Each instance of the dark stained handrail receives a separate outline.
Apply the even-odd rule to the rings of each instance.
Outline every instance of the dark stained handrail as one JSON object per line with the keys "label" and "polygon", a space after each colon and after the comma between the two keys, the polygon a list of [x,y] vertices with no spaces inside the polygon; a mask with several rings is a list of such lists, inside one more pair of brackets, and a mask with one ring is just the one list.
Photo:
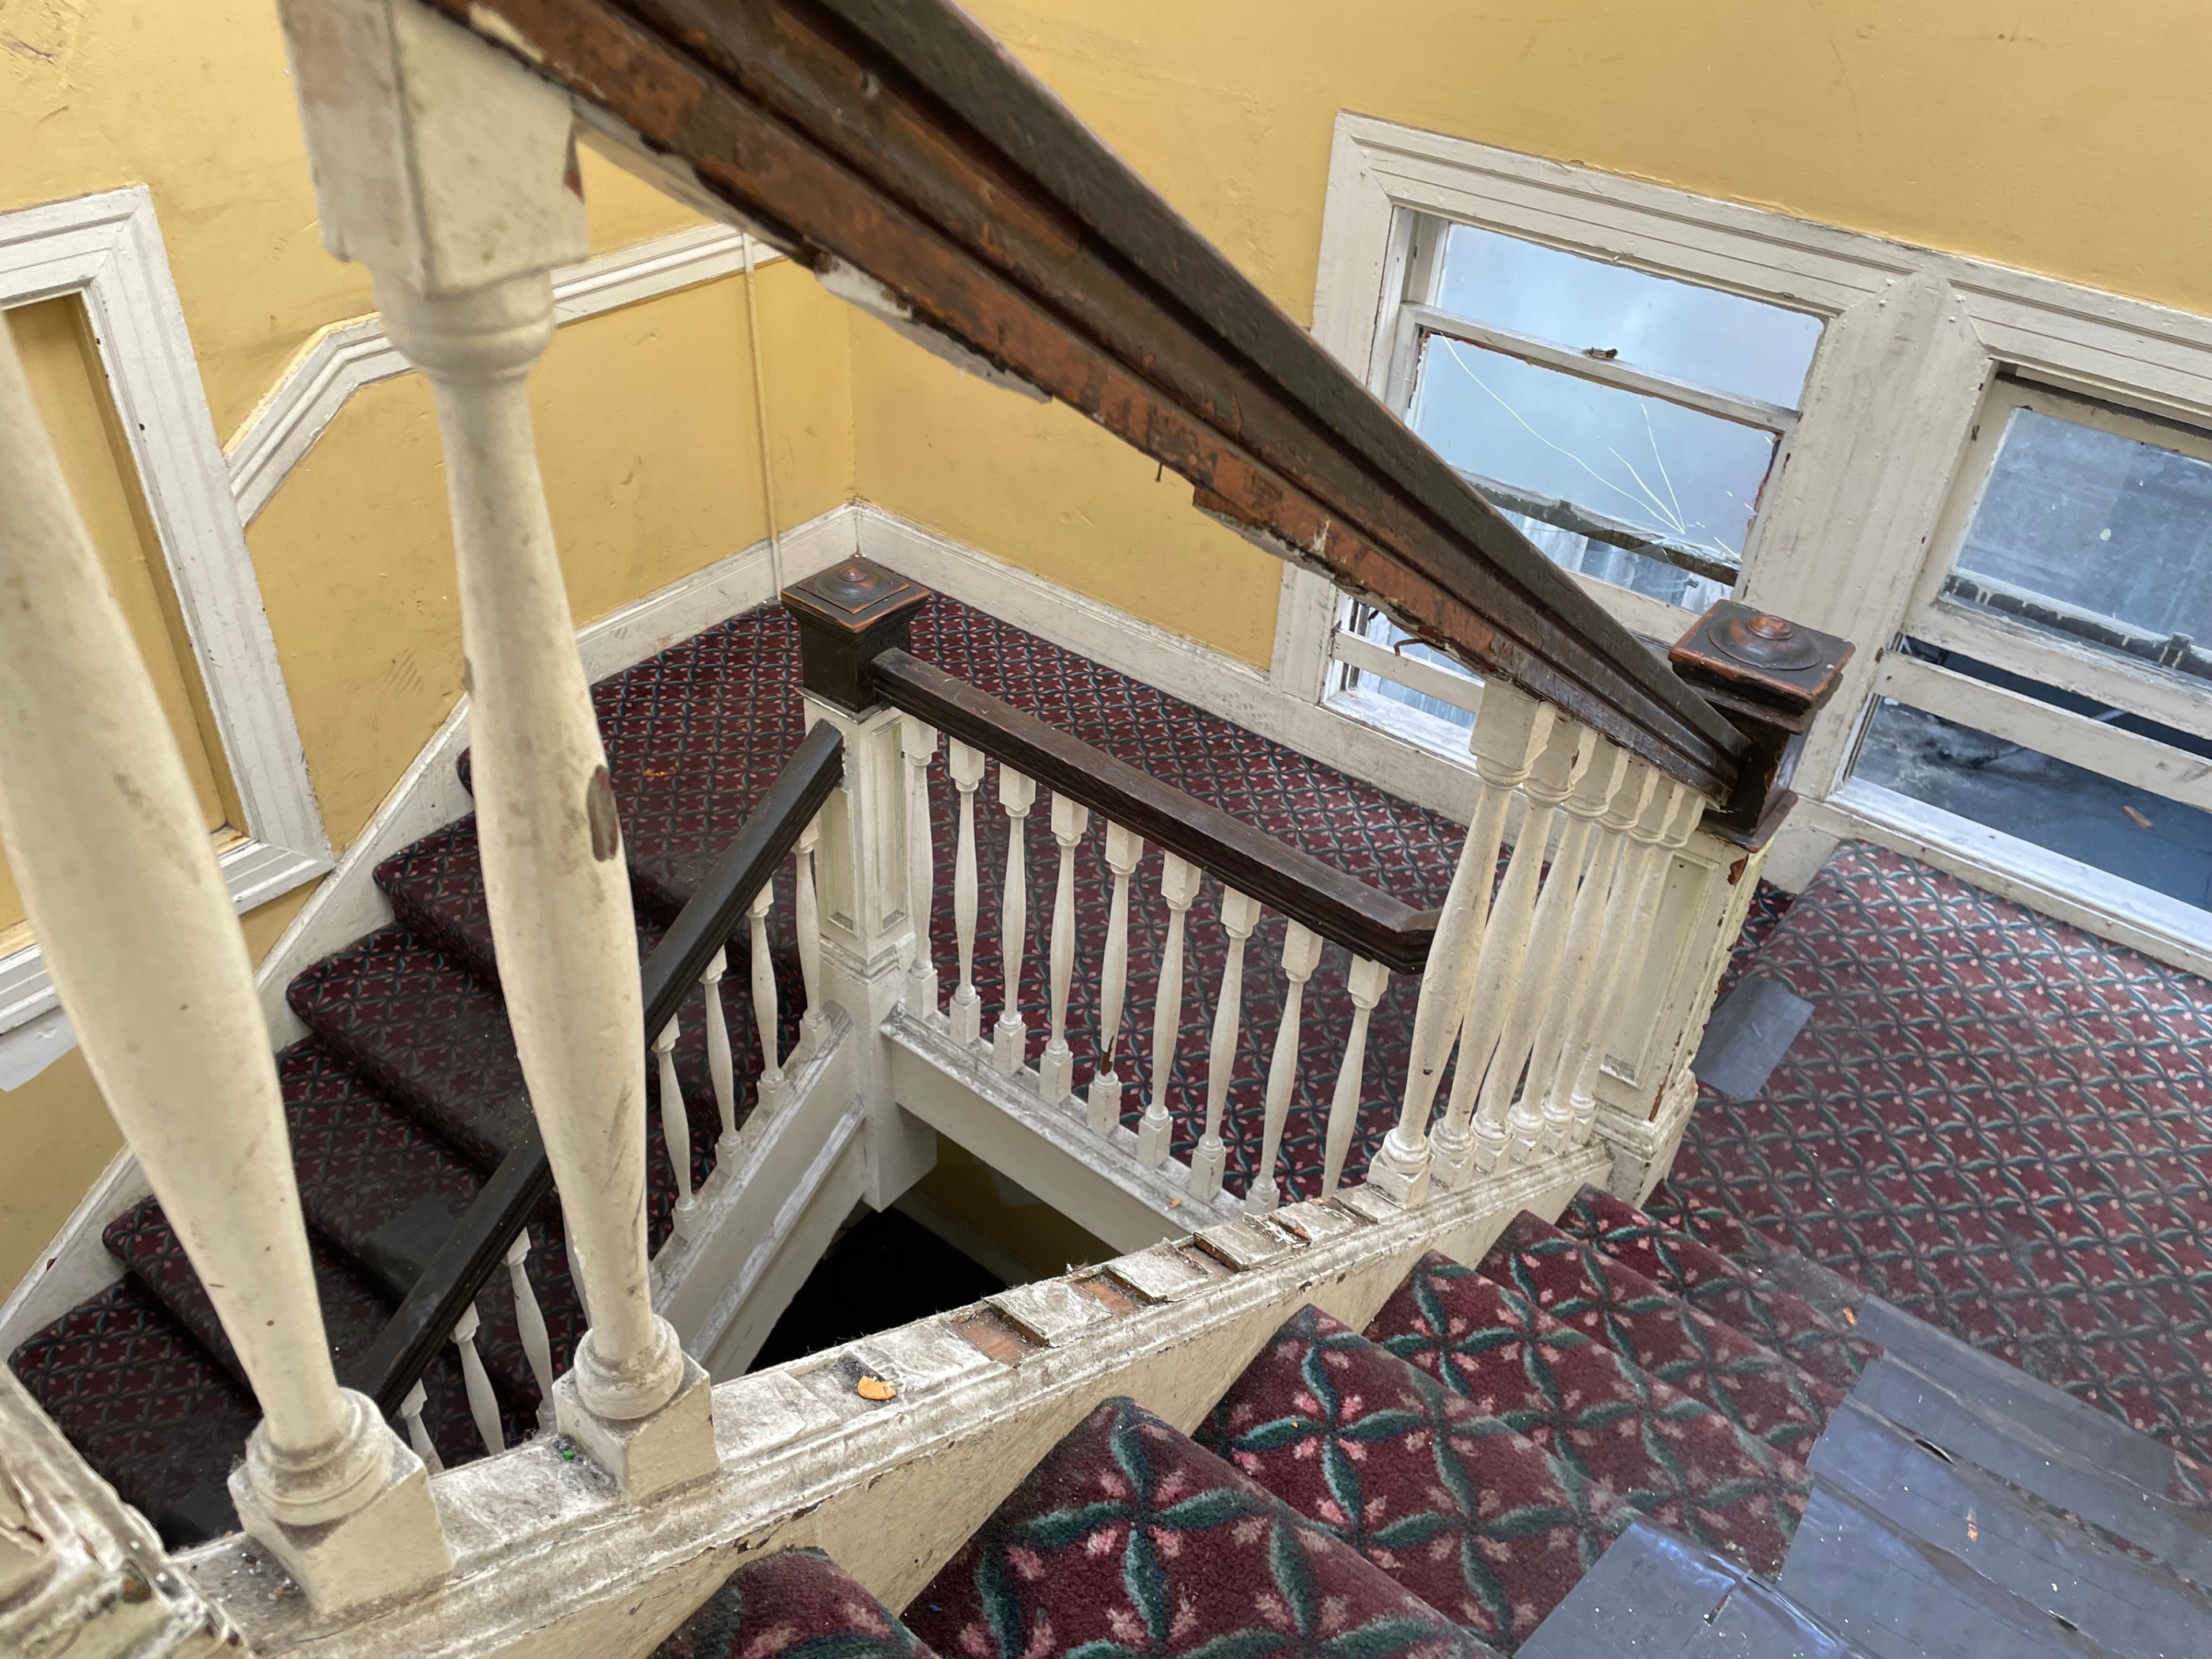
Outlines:
{"label": "dark stained handrail", "polygon": [[[837,786],[842,769],[842,739],[834,726],[821,722],[809,732],[641,969],[645,1040],[648,1042],[677,1013],[713,955],[729,939],[750,899],[773,875]],[[387,1416],[399,1406],[554,1187],[543,1144],[533,1127],[505,1157],[407,1292],[377,1340],[350,1368],[349,1385],[370,1397]]]}
{"label": "dark stained handrail", "polygon": [[1286,558],[1310,564],[1480,674],[1507,678],[1718,801],[1732,796],[1747,747],[1743,738],[1512,526],[950,0],[430,0],[439,9],[569,93],[596,122],[691,201],[706,198],[897,325],[1064,401],[1190,481],[1199,503]]}
{"label": "dark stained handrail", "polygon": [[1373,957],[1395,971],[1419,975],[1425,967],[1437,922],[1437,912],[1414,910],[1393,896],[1027,714],[899,648],[876,656],[872,665],[873,684],[885,701],[1207,871],[1227,884],[1363,957]]}

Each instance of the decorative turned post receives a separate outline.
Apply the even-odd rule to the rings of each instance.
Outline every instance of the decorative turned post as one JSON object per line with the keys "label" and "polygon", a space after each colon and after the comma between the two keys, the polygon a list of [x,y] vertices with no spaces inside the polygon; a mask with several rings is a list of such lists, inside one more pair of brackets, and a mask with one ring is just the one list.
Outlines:
{"label": "decorative turned post", "polygon": [[737,1151],[737,1092],[732,1048],[720,989],[726,971],[726,949],[718,949],[702,972],[701,984],[709,1073],[721,1130],[716,1144],[716,1166],[719,1170]]}
{"label": "decorative turned post", "polygon": [[1101,1136],[1110,1136],[1120,1123],[1121,1085],[1115,1066],[1127,981],[1129,882],[1144,854],[1145,843],[1133,830],[1109,823],[1104,848],[1112,884],[1107,938],[1102,963],[1100,1023],[1096,1068],[1086,1097],[1086,1126]]}
{"label": "decorative turned post", "polygon": [[691,1155],[688,1113],[673,1060],[673,1050],[680,1033],[680,1020],[672,1017],[650,1045],[656,1062],[659,1113],[665,1147],[670,1162],[678,1196],[672,1219],[678,1237],[691,1237],[698,1210],[691,1180]]}
{"label": "decorative turned post", "polygon": [[1220,921],[1229,939],[1212,1029],[1206,1114],[1202,1133],[1191,1156],[1188,1190],[1196,1198],[1211,1200],[1221,1192],[1225,1161],[1225,1146],[1219,1132],[1236,1056],[1242,1009],[1243,953],[1247,941],[1256,927],[1261,908],[1257,900],[1224,885]]}
{"label": "decorative turned post", "polygon": [[1089,824],[1089,809],[1067,796],[1054,793],[1049,823],[1058,848],[1055,892],[1049,943],[1049,1026],[1047,1046],[1039,1063],[1039,1094],[1045,1103],[1056,1104],[1070,1097],[1073,1059],[1066,1032],[1067,1007],[1072,982],[1074,947],[1074,855]]}
{"label": "decorative turned post", "polygon": [[1322,945],[1321,937],[1295,921],[1289,921],[1281,956],[1286,985],[1285,1007],[1271,1055],[1265,1090],[1262,1149],[1244,1195],[1243,1207],[1248,1215],[1263,1215],[1280,1206],[1280,1188],[1273,1176],[1291,1093],[1296,1085],[1303,991],[1318,964]]}
{"label": "decorative turned post", "polygon": [[773,877],[754,895],[748,906],[749,944],[750,986],[757,1031],[762,1051],[762,1071],[757,1085],[757,1109],[772,1113],[781,1103],[787,1085],[780,1052],[780,1004],[767,921],[774,902]]}
{"label": "decorative turned post", "polygon": [[526,1227],[508,1249],[505,1260],[517,1315],[518,1331],[532,1374],[540,1393],[538,1419],[541,1433],[555,1430],[554,1396],[555,1376],[552,1367],[550,1334],[527,1271],[527,1257],[532,1244],[532,1232]]}
{"label": "decorative turned post", "polygon": [[1513,1100],[1506,1121],[1510,1158],[1525,1163],[1546,1140],[1541,1090],[1532,1069],[1516,1100],[1510,1094],[1535,1052],[1543,1022],[1561,995],[1560,969],[1567,952],[1572,913],[1583,882],[1598,822],[1626,770],[1626,754],[1613,744],[1596,740],[1589,764],[1563,806],[1566,819],[1530,924],[1528,951],[1510,1016],[1478,1103],[1478,1115],[1487,1118],[1508,1099]]}
{"label": "decorative turned post", "polygon": [[1511,798],[1550,737],[1554,710],[1501,679],[1486,681],[1469,745],[1476,758],[1479,796],[1423,975],[1400,1115],[1370,1164],[1366,1183],[1410,1208],[1426,1200],[1431,1180],[1428,1120],[1442,1071],[1465,1018],[1489,912],[1497,857]]}
{"label": "decorative turned post", "polygon": [[282,1095],[246,946],[193,792],[137,647],[76,509],[11,342],[0,329],[0,836],[44,957],[99,1088],[204,1285],[264,1413],[229,1483],[242,1523],[324,1613],[413,1590],[445,1577],[451,1561],[419,1455],[399,1441],[369,1399],[340,1387],[333,1370],[293,1171]]}
{"label": "decorative turned post", "polygon": [[933,831],[929,796],[928,768],[934,758],[939,735],[936,729],[908,714],[901,716],[901,743],[907,775],[906,811],[908,852],[908,909],[914,938],[906,991],[909,1012],[932,1018],[939,1016],[939,982],[929,933],[933,902]]}
{"label": "decorative turned post", "polygon": [[[1526,809],[1483,941],[1469,1009],[1462,1030],[1457,1065],[1446,1119],[1436,1134],[1436,1178],[1455,1188],[1466,1185],[1472,1164],[1486,1173],[1494,1167],[1504,1145],[1504,1097],[1513,1080],[1498,1078],[1491,1061],[1498,1057],[1526,958],[1542,866],[1559,811],[1588,764],[1595,738],[1565,719],[1555,720],[1544,751],[1530,769],[1522,787]],[[1488,1113],[1476,1116],[1479,1085]]]}
{"label": "decorative turned post", "polygon": [[1007,819],[1007,849],[1000,913],[1003,1005],[994,1033],[994,1060],[1000,1072],[1010,1077],[1021,1072],[1026,1062],[1027,1029],[1020,1006],[1021,982],[1026,966],[1028,950],[1028,885],[1026,865],[1026,821],[1035,802],[1036,787],[1033,780],[1000,763],[999,795]]}
{"label": "decorative turned post", "polygon": [[389,338],[430,383],[443,440],[471,710],[473,781],[489,914],[509,1022],[563,1209],[568,1254],[592,1321],[555,1395],[559,1425],[635,1497],[716,1468],[708,1378],[653,1307],[647,1242],[644,1044],[635,921],[613,790],[584,674],[535,454],[526,380],[555,331],[550,271],[589,252],[567,95],[430,9],[386,0],[282,0],[325,245],[370,268]]}
{"label": "decorative turned post", "polygon": [[794,846],[794,913],[805,1006],[801,1018],[801,1048],[810,1056],[817,1052],[827,1024],[822,1004],[821,930],[816,871],[816,854],[820,842],[821,820],[819,814],[802,832]]}
{"label": "decorative turned post", "polygon": [[[868,1105],[872,1152],[866,1201],[884,1209],[933,1166],[936,1154],[936,1134],[898,1108],[891,1093],[890,1044],[880,1036],[884,1023],[904,1003],[918,1018],[931,1012],[908,1000],[917,922],[910,891],[913,855],[903,717],[878,696],[872,665],[885,651],[908,646],[914,622],[930,600],[929,590],[880,565],[856,556],[784,589],[783,602],[799,637],[803,702],[808,723],[830,722],[843,738],[845,763],[841,785],[818,819],[818,852],[812,863],[819,919],[815,934],[820,1002],[837,1005],[849,1016],[854,1034],[855,1092]],[[817,1041],[826,1027],[812,1014]],[[801,939],[802,970],[811,946]]]}
{"label": "decorative turned post", "polygon": [[1360,1113],[1363,1079],[1370,1020],[1388,984],[1388,969],[1381,963],[1362,957],[1353,958],[1346,985],[1354,1004],[1354,1018],[1332,1096],[1327,1124],[1321,1197],[1326,1198],[1336,1192]]}
{"label": "decorative turned post", "polygon": [[498,1401],[476,1343],[482,1319],[473,1303],[467,1307],[451,1334],[459,1354],[466,1394],[474,1425],[487,1454],[495,1454],[505,1449],[504,1430]]}
{"label": "decorative turned post", "polygon": [[955,738],[948,742],[948,765],[959,801],[954,890],[955,927],[960,976],[952,1000],[949,1023],[955,1042],[971,1048],[980,1040],[981,1000],[973,981],[973,956],[980,896],[975,818],[975,798],[984,774],[986,757],[981,750]]}
{"label": "decorative turned post", "polygon": [[1580,1030],[1595,1024],[1611,973],[1600,951],[1601,931],[1632,830],[1660,787],[1661,775],[1643,762],[1631,762],[1598,823],[1597,842],[1575,900],[1558,994],[1552,998],[1532,1052],[1527,1092],[1540,1102],[1547,1150],[1557,1153],[1571,1146],[1570,1052]]}
{"label": "decorative turned post", "polygon": [[1184,932],[1188,912],[1197,894],[1200,873],[1199,867],[1164,849],[1159,891],[1170,911],[1167,935],[1156,992],[1155,1012],[1149,1060],[1149,1097],[1138,1131],[1138,1159],[1142,1167],[1162,1168],[1170,1157],[1173,1122],[1167,1103],[1180,1030],[1184,996]]}

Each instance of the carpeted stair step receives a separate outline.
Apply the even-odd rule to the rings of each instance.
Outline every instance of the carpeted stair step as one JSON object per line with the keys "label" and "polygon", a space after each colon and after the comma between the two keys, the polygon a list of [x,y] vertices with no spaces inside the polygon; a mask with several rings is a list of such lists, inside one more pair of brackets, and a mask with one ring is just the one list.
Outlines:
{"label": "carpeted stair step", "polygon": [[1736,1565],[1639,1517],[1522,1646],[1519,1659],[1606,1659],[1632,1655],[1637,1659],[1855,1659],[1857,1651],[1796,1604]]}
{"label": "carpeted stair step", "polygon": [[1741,1261],[1757,1243],[1757,1237],[1719,1205],[1696,1201],[1662,1180],[1642,1206],[1654,1219],[1705,1244],[1729,1257]]}
{"label": "carpeted stair step", "polygon": [[[503,1003],[472,973],[399,927],[384,928],[299,975],[287,993],[295,1011],[322,1042],[487,1175],[532,1124],[526,1091]],[[694,1187],[711,1174],[720,1124],[707,1066],[703,1024],[696,1017],[685,1022],[675,1053],[691,1134]],[[676,1194],[659,1130],[657,1069],[647,1067],[649,1238],[656,1251],[669,1235]],[[748,1041],[750,1013],[725,981],[725,1009],[739,1068],[741,1109],[749,1110],[757,1091],[758,1040]],[[796,1039],[796,1013],[787,1023],[785,1046]]]}
{"label": "carpeted stair step", "polygon": [[2106,1659],[2111,1652],[2063,1623],[2037,1602],[2010,1593],[1942,1549],[1926,1544],[1824,1483],[1816,1482],[1786,1564],[1773,1583],[1790,1601],[1874,1659]]}
{"label": "carpeted stair step", "polygon": [[453,961],[464,965],[496,991],[499,980],[475,814],[471,813],[406,847],[375,866],[374,880],[390,902],[399,923]]}
{"label": "carpeted stair step", "polygon": [[936,1659],[907,1626],[820,1550],[801,1547],[782,1550],[735,1570],[697,1611],[653,1650],[651,1659]]}
{"label": "carpeted stair step", "polygon": [[1412,1594],[1327,1528],[1307,1519],[1133,1401],[1105,1401],[1054,1448],[903,1612],[908,1626],[938,1652],[966,1659],[1056,1659],[1062,1655],[1340,1655],[1364,1659],[1474,1659],[1496,1651]]}
{"label": "carpeted stair step", "polygon": [[1601,1555],[1636,1513],[1607,1489],[1318,1310],[1308,1306],[1290,1320],[1233,1383],[1194,1437],[1304,1516],[1320,1523],[1419,1598],[1505,1653],[1512,1653]]}
{"label": "carpeted stair step", "polygon": [[223,1483],[261,1414],[252,1398],[147,1287],[128,1274],[20,1345],[9,1359],[20,1379],[93,1468],[154,1523],[168,1546],[177,1547],[235,1529],[237,1522]]}
{"label": "carpeted stair step", "polygon": [[1778,1285],[1759,1280],[1709,1246],[1669,1228],[1609,1193],[1587,1186],[1571,1201],[1559,1220],[1560,1229],[1592,1244],[1715,1318],[1783,1354],[1832,1386],[1847,1391],[1880,1349],[1822,1315],[1814,1306]]}
{"label": "carpeted stair step", "polygon": [[1437,1378],[1485,1413],[1495,1415],[1589,1479],[1602,1482],[1643,1514],[1762,1573],[1775,1571],[1784,1558],[1812,1478],[1799,1462],[1741,1431],[1713,1408],[1650,1376],[1595,1339],[1548,1317],[1512,1290],[1437,1253],[1425,1256],[1369,1326],[1368,1337]]}
{"label": "carpeted stair step", "polygon": [[2146,1659],[2180,1659],[2212,1642],[2212,1601],[2158,1564],[2107,1546],[2072,1519],[2007,1488],[1982,1471],[1852,1404],[1837,1415],[1812,1451],[1810,1464],[1816,1479],[1922,1543],[1946,1551],[1983,1577],[2041,1608],[2107,1650]]}
{"label": "carpeted stair step", "polygon": [[1714,1407],[1740,1429],[1801,1460],[1844,1397],[1784,1357],[1692,1307],[1606,1254],[1524,1212],[1512,1220],[1478,1268],[1485,1275],[1515,1290],[1549,1316],[1601,1340],[1641,1370]]}
{"label": "carpeted stair step", "polygon": [[1906,1431],[2077,1517],[2095,1531],[2126,1540],[2201,1588],[2212,1584],[2212,1516],[2161,1493],[2148,1492],[2101,1462],[2045,1441],[2015,1419],[1990,1406],[1969,1401],[1901,1362],[1893,1354],[1869,1366],[1852,1397],[1854,1401]]}
{"label": "carpeted stair step", "polygon": [[[148,1198],[108,1224],[102,1235],[104,1244],[240,1386],[250,1393],[250,1381],[180,1241],[155,1199]],[[311,1238],[310,1253],[326,1339],[341,1379],[374,1342],[389,1318],[397,1299],[382,1297],[337,1250]],[[442,1458],[455,1462],[482,1454],[483,1446],[471,1419],[458,1354],[448,1346],[434,1357],[421,1379],[427,1393],[422,1420]],[[535,1426],[506,1398],[502,1398],[510,1442]]]}

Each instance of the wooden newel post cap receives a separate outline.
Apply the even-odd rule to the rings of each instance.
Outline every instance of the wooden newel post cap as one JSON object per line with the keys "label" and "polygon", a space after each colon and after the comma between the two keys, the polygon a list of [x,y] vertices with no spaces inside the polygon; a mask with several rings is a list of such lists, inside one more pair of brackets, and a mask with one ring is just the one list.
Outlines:
{"label": "wooden newel post cap", "polygon": [[783,590],[781,600],[799,629],[804,689],[851,712],[860,712],[876,703],[870,665],[884,650],[908,646],[912,617],[933,596],[928,589],[885,568],[855,556]]}
{"label": "wooden newel post cap", "polygon": [[1834,695],[1855,647],[1851,643],[1731,599],[1717,603],[1669,651],[1670,665],[1752,742],[1734,796],[1708,824],[1735,838],[1758,845],[1773,832],[1795,798],[1787,787],[1812,720]]}

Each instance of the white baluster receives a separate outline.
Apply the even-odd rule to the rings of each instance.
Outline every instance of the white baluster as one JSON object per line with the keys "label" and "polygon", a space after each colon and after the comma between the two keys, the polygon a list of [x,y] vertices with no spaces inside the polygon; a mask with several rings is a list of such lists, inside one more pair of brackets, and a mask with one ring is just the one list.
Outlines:
{"label": "white baluster", "polygon": [[1168,1099],[1181,1024],[1184,995],[1184,932],[1188,912],[1196,896],[1200,873],[1197,866],[1164,849],[1159,890],[1170,912],[1158,986],[1149,1062],[1151,1093],[1138,1132],[1138,1159],[1143,1167],[1158,1169],[1167,1162],[1170,1152],[1172,1124]]}
{"label": "white baluster", "polygon": [[556,1394],[561,1425],[633,1498],[717,1468],[708,1379],[653,1307],[646,1231],[645,1044],[611,1035],[643,1029],[635,921],[613,789],[586,680],[535,453],[527,377],[554,334],[550,270],[586,256],[589,228],[573,179],[573,115],[566,94],[458,26],[422,7],[375,8],[366,33],[330,29],[322,7],[293,3],[283,10],[326,244],[371,267],[387,337],[430,384],[443,444],[471,704],[473,783],[489,915],[520,1066],[562,1203],[568,1249],[592,1323]]}
{"label": "white baluster", "polygon": [[710,1078],[722,1129],[716,1147],[717,1168],[735,1153],[737,1143],[737,1093],[732,1049],[720,988],[726,971],[726,949],[717,949],[702,975],[705,1028]]}
{"label": "white baluster", "polygon": [[1218,1132],[1236,1060],[1241,1018],[1243,960],[1245,945],[1259,920],[1259,902],[1224,885],[1221,918],[1228,943],[1212,1032],[1206,1115],[1203,1133],[1191,1158],[1188,1189],[1195,1197],[1211,1200],[1221,1191],[1226,1147]]}
{"label": "white baluster", "polygon": [[774,882],[772,875],[750,901],[748,908],[750,927],[750,982],[755,1018],[763,1057],[763,1070],[757,1083],[757,1109],[769,1112],[781,1103],[787,1085],[780,1052],[780,1006],[767,922],[774,901]]}
{"label": "white baluster", "polygon": [[1509,1158],[1525,1163],[1546,1139],[1541,1094],[1533,1074],[1515,1100],[1512,1092],[1534,1053],[1545,1015],[1561,994],[1560,969],[1565,954],[1572,912],[1586,868],[1597,823],[1625,770],[1625,754],[1611,744],[1595,739],[1589,763],[1565,804],[1565,821],[1531,921],[1528,951],[1512,1010],[1478,1103],[1478,1118],[1492,1121],[1511,1102],[1506,1119]]}
{"label": "white baluster", "polygon": [[1119,1125],[1121,1083],[1115,1068],[1126,992],[1129,882],[1144,853],[1144,841],[1127,829],[1109,823],[1104,849],[1112,882],[1108,931],[1102,963],[1099,1037],[1096,1070],[1088,1089],[1086,1121],[1092,1132],[1109,1137]]}
{"label": "white baluster", "polygon": [[451,1335],[459,1351],[465,1389],[473,1421],[487,1453],[495,1454],[506,1449],[501,1409],[475,1342],[481,1320],[473,1303],[464,1312]]}
{"label": "white baluster", "polygon": [[538,1417],[541,1433],[554,1431],[553,1385],[555,1380],[549,1331],[528,1273],[527,1257],[532,1244],[532,1233],[526,1227],[510,1246],[504,1258],[516,1310],[518,1329],[525,1353],[540,1394]]}
{"label": "white baluster", "polygon": [[[1704,801],[1691,788],[1670,780],[1654,797],[1655,806],[1664,805],[1664,813],[1650,812],[1630,834],[1635,850],[1616,886],[1626,889],[1617,908],[1609,899],[1607,936],[1599,947],[1610,977],[1594,1020],[1585,1033],[1571,1099],[1572,1144],[1579,1146],[1588,1141],[1595,1121],[1596,1079],[1609,1041],[1625,1017],[1650,940],[1673,852],[1684,844],[1703,813]],[[1618,921],[1618,945],[1612,944]]]}
{"label": "white baluster", "polygon": [[1303,993],[1320,959],[1321,937],[1296,921],[1287,923],[1281,962],[1287,983],[1284,1012],[1272,1052],[1264,1096],[1265,1112],[1262,1149],[1244,1195],[1243,1208],[1248,1214],[1259,1215],[1271,1212],[1280,1204],[1280,1188],[1274,1175],[1291,1097],[1296,1086]]}
{"label": "white baluster", "polygon": [[424,1385],[418,1379],[402,1401],[399,1413],[410,1445],[430,1474],[443,1474],[445,1466],[422,1421],[422,1413],[428,1401]]}
{"label": "white baluster", "polygon": [[1610,976],[1599,952],[1601,927],[1632,828],[1638,822],[1659,785],[1661,774],[1642,762],[1629,760],[1623,768],[1623,777],[1599,821],[1596,843],[1576,897],[1558,994],[1551,1000],[1532,1053],[1527,1091],[1541,1103],[1546,1150],[1557,1153],[1570,1146],[1572,1119],[1570,1097],[1573,1079],[1567,1073],[1570,1036],[1597,1018],[1593,1006]]}
{"label": "white baluster", "polygon": [[1001,764],[1000,770],[1000,797],[1008,819],[1008,846],[1000,916],[1004,1005],[994,1030],[994,1062],[1000,1072],[1011,1077],[1025,1066],[1028,1034],[1020,1009],[1020,986],[1026,963],[1028,941],[1025,825],[1036,797],[1035,781]]}
{"label": "white baluster", "polygon": [[907,775],[906,815],[908,862],[906,909],[914,933],[905,1005],[910,1012],[933,1018],[939,1016],[939,978],[934,963],[931,936],[931,921],[933,904],[933,833],[929,793],[928,768],[934,757],[939,734],[935,729],[911,715],[901,715],[902,750]]}
{"label": "white baluster", "polygon": [[1320,1196],[1326,1198],[1336,1192],[1361,1110],[1363,1076],[1370,1017],[1388,984],[1388,970],[1379,963],[1363,957],[1353,958],[1346,983],[1354,1005],[1354,1018],[1332,1097],[1326,1132],[1325,1158]]}
{"label": "white baluster", "polygon": [[816,851],[820,841],[821,820],[819,814],[801,834],[795,846],[795,924],[805,1008],[801,1018],[801,1043],[807,1054],[817,1053],[828,1023],[822,1004],[821,933],[815,864]]}
{"label": "white baluster", "polygon": [[951,1034],[956,1043],[971,1047],[980,1040],[981,1000],[974,983],[972,969],[979,898],[974,800],[983,775],[986,757],[981,750],[955,738],[948,739],[948,766],[959,799],[959,814],[954,887],[955,924],[960,975],[951,1008]]}
{"label": "white baluster", "polygon": [[659,1106],[665,1146],[671,1162],[678,1197],[672,1222],[678,1236],[690,1239],[696,1223],[697,1206],[692,1188],[690,1128],[687,1112],[673,1059],[673,1049],[679,1035],[679,1019],[672,1016],[651,1044],[657,1065]]}
{"label": "white baluster", "polygon": [[[247,951],[194,793],[136,644],[76,509],[6,330],[0,328],[0,835],[43,957],[100,1090],[205,1286],[264,1413],[229,1483],[244,1524],[325,1611],[416,1589],[446,1574],[451,1564],[422,1465],[365,1395],[339,1388],[328,1348],[291,1162],[282,1096]],[[375,1560],[332,1559],[367,1547]]]}
{"label": "white baluster", "polygon": [[1497,858],[1512,795],[1551,734],[1553,709],[1498,678],[1486,681],[1470,742],[1479,782],[1477,802],[1423,974],[1399,1118],[1370,1164],[1367,1182],[1410,1208],[1425,1200],[1431,1181],[1428,1120],[1441,1073],[1467,1015],[1490,908]]}
{"label": "white baluster", "polygon": [[1434,1138],[1435,1179],[1450,1187],[1464,1186],[1471,1177],[1471,1165],[1486,1171],[1495,1166],[1504,1144],[1504,1114],[1510,1081],[1491,1084],[1487,1112],[1477,1115],[1478,1090],[1489,1078],[1511,1013],[1526,956],[1543,860],[1559,807],[1585,768],[1595,740],[1589,733],[1565,719],[1555,719],[1546,744],[1522,785],[1525,812],[1482,942],[1470,1005],[1462,1026],[1454,1083],[1447,1113]]}
{"label": "white baluster", "polygon": [[1048,963],[1050,1001],[1048,1040],[1039,1066],[1039,1093],[1045,1103],[1055,1104],[1069,1097],[1072,1081],[1072,1052],[1066,1037],[1066,1019],[1072,980],[1074,950],[1074,909],[1073,876],[1075,851],[1089,826],[1089,809],[1065,795],[1054,793],[1050,823],[1058,849],[1054,905],[1051,926]]}

